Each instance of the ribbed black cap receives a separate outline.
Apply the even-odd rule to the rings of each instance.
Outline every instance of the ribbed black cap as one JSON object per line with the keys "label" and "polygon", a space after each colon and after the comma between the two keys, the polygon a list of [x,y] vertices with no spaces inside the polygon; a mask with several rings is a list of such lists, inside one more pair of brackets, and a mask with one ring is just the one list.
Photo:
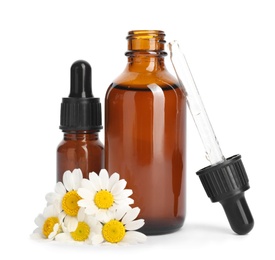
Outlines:
{"label": "ribbed black cap", "polygon": [[251,213],[244,196],[245,191],[250,188],[249,183],[248,177],[241,159],[241,155],[235,155],[228,158],[223,162],[217,165],[209,166],[198,171],[197,173],[206,192],[208,196],[212,202],[220,202],[222,205],[226,214],[232,229],[238,234],[245,234],[251,231],[254,225],[254,221]]}
{"label": "ribbed black cap", "polygon": [[101,106],[100,99],[93,97],[92,91],[91,78],[91,67],[89,63],[83,60],[78,60],[72,64],[71,69],[71,80],[70,93],[68,98],[63,98],[61,106],[60,127],[58,127],[64,131],[76,131],[80,130],[85,131],[93,130],[97,131],[102,129]]}

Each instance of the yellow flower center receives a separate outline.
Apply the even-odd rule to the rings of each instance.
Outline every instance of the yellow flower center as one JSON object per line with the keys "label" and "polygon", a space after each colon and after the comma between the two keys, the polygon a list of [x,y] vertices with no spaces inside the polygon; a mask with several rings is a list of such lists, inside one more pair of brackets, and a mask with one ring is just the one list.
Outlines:
{"label": "yellow flower center", "polygon": [[62,208],[65,212],[67,215],[72,216],[76,216],[80,207],[79,207],[77,202],[81,199],[81,198],[75,190],[73,190],[68,192],[67,192],[64,196],[62,200]]}
{"label": "yellow flower center", "polygon": [[78,225],[75,231],[71,233],[72,238],[76,241],[85,241],[89,236],[90,232],[90,228],[88,224],[84,222],[78,222]]}
{"label": "yellow flower center", "polygon": [[105,240],[111,243],[115,243],[119,242],[124,238],[125,234],[125,228],[123,224],[120,221],[116,220],[110,220],[110,221],[106,223],[103,227],[102,232],[102,234]]}
{"label": "yellow flower center", "polygon": [[106,190],[101,190],[96,193],[94,200],[96,206],[101,209],[106,209],[110,208],[113,204],[114,200],[112,193]]}
{"label": "yellow flower center", "polygon": [[48,237],[53,230],[55,224],[59,223],[59,221],[57,217],[49,217],[49,219],[48,217],[44,223],[43,228],[42,232],[43,231],[44,236],[48,238]]}

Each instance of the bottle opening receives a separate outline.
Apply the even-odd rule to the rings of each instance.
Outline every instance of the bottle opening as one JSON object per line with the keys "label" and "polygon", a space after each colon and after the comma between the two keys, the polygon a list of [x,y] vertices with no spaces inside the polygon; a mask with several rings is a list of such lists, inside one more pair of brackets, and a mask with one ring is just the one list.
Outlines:
{"label": "bottle opening", "polygon": [[132,38],[130,37],[135,38],[148,39],[156,37],[165,37],[165,35],[164,31],[158,30],[131,30],[133,31],[129,31],[128,34],[127,39]]}

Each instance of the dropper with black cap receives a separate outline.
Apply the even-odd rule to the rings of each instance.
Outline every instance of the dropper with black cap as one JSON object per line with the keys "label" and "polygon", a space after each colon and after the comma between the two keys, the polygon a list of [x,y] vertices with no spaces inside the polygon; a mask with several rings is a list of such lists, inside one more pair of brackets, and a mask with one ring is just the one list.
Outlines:
{"label": "dropper with black cap", "polygon": [[250,188],[248,177],[241,158],[239,154],[226,158],[223,155],[202,101],[186,60],[184,56],[181,52],[177,41],[169,43],[170,54],[171,60],[178,78],[180,84],[186,96],[188,106],[205,148],[207,158],[211,164],[197,172],[206,193],[212,202],[220,202],[223,207],[232,230],[239,235],[243,235],[249,233],[253,228],[254,224],[254,220],[244,195],[244,192]]}
{"label": "dropper with black cap", "polygon": [[57,181],[62,181],[64,172],[68,170],[81,169],[84,178],[88,178],[88,174],[93,171],[98,173],[104,166],[104,148],[98,136],[99,132],[102,128],[101,107],[100,99],[93,96],[92,89],[92,70],[90,64],[83,60],[78,60],[71,65],[70,76],[71,81],[69,97],[62,99],[60,119],[60,128],[64,133],[64,138],[57,148]]}

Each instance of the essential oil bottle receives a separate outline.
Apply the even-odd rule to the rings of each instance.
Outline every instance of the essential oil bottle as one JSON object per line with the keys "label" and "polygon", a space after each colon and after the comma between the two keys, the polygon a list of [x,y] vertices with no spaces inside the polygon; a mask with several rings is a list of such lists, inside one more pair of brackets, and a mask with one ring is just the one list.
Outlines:
{"label": "essential oil bottle", "polygon": [[99,132],[102,128],[101,107],[100,99],[93,97],[91,81],[91,67],[87,61],[79,60],[71,65],[71,80],[70,93],[68,98],[63,98],[61,106],[60,127],[64,134],[64,138],[57,148],[57,181],[62,181],[63,174],[67,170],[73,171],[76,168],[80,168],[84,178],[88,178],[88,174],[93,171],[98,173],[104,166],[104,147],[102,143],[99,139]]}
{"label": "essential oil bottle", "polygon": [[133,189],[134,206],[138,206],[141,210],[139,217],[145,219],[145,225],[139,230],[148,235],[169,233],[180,229],[184,223],[186,204],[185,174],[186,164],[186,98],[175,77],[169,73],[165,65],[165,32],[156,30],[138,30],[127,33],[128,49],[126,53],[128,60],[125,70],[111,84],[106,92],[105,101],[105,167],[110,173],[117,172],[127,181],[127,188]]}

